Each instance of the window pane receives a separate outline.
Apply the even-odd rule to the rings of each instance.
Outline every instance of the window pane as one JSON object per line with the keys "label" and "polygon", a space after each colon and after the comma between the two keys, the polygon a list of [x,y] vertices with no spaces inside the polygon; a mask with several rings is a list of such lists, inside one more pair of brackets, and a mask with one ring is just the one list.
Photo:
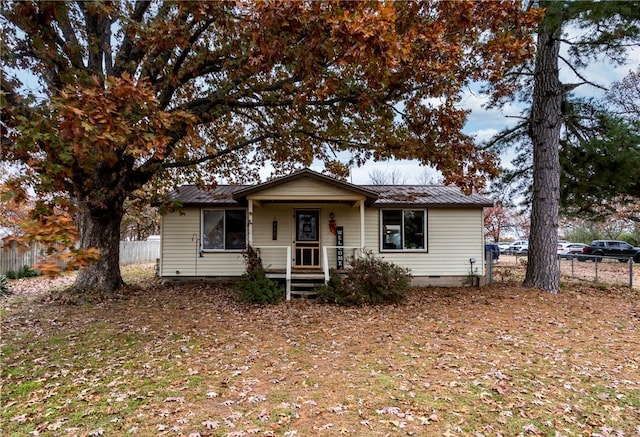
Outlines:
{"label": "window pane", "polygon": [[224,239],[224,211],[203,211],[203,224],[202,247],[204,249],[223,249],[224,247],[223,243]]}
{"label": "window pane", "polygon": [[401,236],[402,212],[401,210],[394,211],[384,210],[382,213],[382,229],[383,249],[402,249],[401,242],[402,241]]}
{"label": "window pane", "polygon": [[424,211],[418,210],[411,211],[407,209],[404,213],[404,249],[424,249]]}
{"label": "window pane", "polygon": [[319,223],[318,216],[318,211],[296,211],[297,223],[296,222],[297,229],[297,240],[302,241],[318,241],[318,227]]}
{"label": "window pane", "polygon": [[226,230],[225,234],[226,238],[226,249],[245,249],[246,245],[246,229],[245,210],[228,210],[226,213]]}

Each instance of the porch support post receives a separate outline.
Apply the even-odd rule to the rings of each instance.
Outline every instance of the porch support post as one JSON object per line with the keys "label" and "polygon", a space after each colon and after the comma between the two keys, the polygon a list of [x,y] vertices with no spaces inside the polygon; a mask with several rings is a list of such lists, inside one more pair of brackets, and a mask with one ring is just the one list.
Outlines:
{"label": "porch support post", "polygon": [[323,253],[322,261],[324,277],[324,282],[326,285],[329,281],[329,277],[328,256],[328,247],[323,245],[322,249]]}
{"label": "porch support post", "polygon": [[248,232],[247,241],[249,246],[253,246],[253,208],[254,204],[252,199],[248,199]]}
{"label": "porch support post", "polygon": [[360,245],[361,253],[364,249],[365,245],[365,209],[364,200],[360,200],[359,202],[360,212]]}

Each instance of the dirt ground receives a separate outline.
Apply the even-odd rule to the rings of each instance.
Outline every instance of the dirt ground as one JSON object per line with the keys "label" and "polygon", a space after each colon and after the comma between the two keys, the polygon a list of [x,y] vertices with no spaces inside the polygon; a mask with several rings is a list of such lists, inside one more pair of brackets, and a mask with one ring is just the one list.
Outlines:
{"label": "dirt ground", "polygon": [[414,288],[404,304],[346,309],[304,300],[266,307],[239,303],[228,288],[203,283],[161,284],[150,275],[152,267],[123,273],[127,281],[138,283],[123,295],[94,302],[71,304],[49,297],[58,283],[36,278],[13,283],[16,295],[2,301],[2,390],[0,394],[0,435],[102,436],[117,435],[154,436],[396,436],[417,435],[436,436],[640,436],[640,295],[629,287],[572,282],[556,295],[523,288],[513,281],[480,288]]}

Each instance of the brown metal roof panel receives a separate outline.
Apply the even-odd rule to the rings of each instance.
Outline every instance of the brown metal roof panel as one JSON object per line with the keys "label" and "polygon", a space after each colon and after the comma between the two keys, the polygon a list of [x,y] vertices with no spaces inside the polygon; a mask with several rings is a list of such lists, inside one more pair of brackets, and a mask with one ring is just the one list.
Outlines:
{"label": "brown metal roof panel", "polygon": [[176,201],[186,205],[239,205],[233,198],[233,194],[237,191],[247,186],[245,185],[219,185],[211,190],[203,190],[193,185],[185,185],[168,194],[167,199],[170,201]]}
{"label": "brown metal roof panel", "polygon": [[375,190],[379,193],[379,197],[374,204],[382,206],[399,205],[470,206],[490,206],[494,203],[489,199],[477,194],[465,195],[458,187],[448,186],[418,185],[380,185],[378,186],[366,186],[368,189]]}
{"label": "brown metal roof panel", "polygon": [[[373,205],[382,206],[399,206],[416,205],[439,206],[492,206],[492,201],[478,194],[466,195],[456,187],[451,186],[415,185],[364,185],[358,186],[370,193],[378,195]],[[179,188],[168,195],[168,201],[178,201],[185,205],[219,205],[236,206],[241,204],[233,198],[238,192],[242,193],[238,199],[242,200],[243,194],[256,185],[219,185],[213,190],[203,190],[193,185],[186,185]]]}

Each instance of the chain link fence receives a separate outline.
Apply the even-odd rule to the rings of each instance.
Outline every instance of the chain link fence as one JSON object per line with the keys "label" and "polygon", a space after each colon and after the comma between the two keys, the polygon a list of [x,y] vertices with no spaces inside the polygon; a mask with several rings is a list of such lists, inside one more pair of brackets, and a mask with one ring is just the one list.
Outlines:
{"label": "chain link fence", "polygon": [[[634,263],[632,259],[625,257],[612,257],[581,255],[579,257],[573,256],[557,259],[561,279],[571,278],[587,282],[626,286],[640,290],[640,264]],[[519,281],[523,280],[528,260],[527,256],[501,255],[497,261],[487,257],[487,283]]]}

